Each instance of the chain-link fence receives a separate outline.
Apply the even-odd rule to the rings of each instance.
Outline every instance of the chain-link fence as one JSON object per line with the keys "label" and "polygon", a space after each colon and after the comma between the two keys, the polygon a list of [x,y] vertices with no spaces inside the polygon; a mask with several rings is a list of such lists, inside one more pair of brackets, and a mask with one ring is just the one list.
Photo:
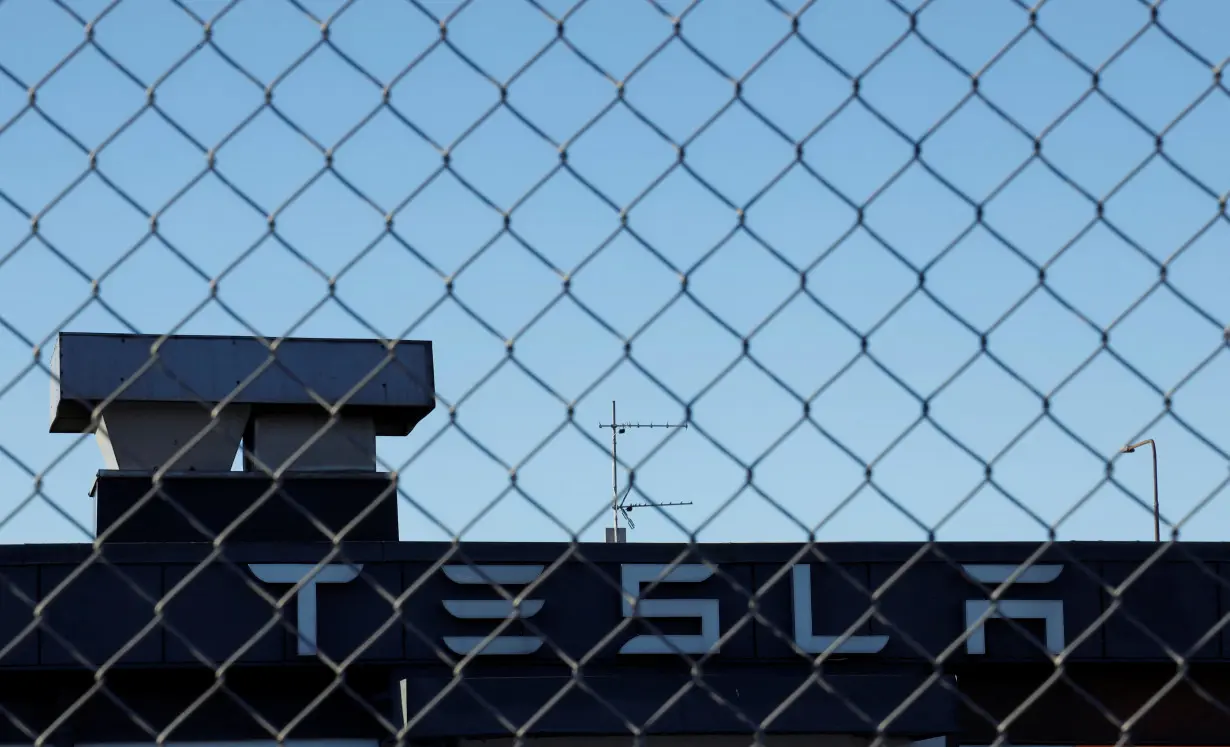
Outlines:
{"label": "chain-link fence", "polygon": [[[939,696],[988,742],[1006,740],[1060,689],[1126,744],[1164,700],[1185,694],[1223,720],[1230,708],[1192,668],[1226,656],[1227,558],[1186,540],[1220,540],[1230,467],[1226,375],[1230,91],[1222,81],[1230,10],[1215,2],[853,2],[550,0],[4,0],[0,5],[0,395],[6,542],[83,543],[3,554],[0,659],[18,683],[0,701],[9,741],[90,741],[225,738],[228,730],[280,741],[309,734],[403,740],[423,733],[528,738],[563,711],[602,713],[614,735],[663,734],[681,709],[759,743],[775,731],[833,731],[788,715],[820,691],[826,723],[883,740],[965,729],[909,719]],[[335,515],[339,488],[311,500],[291,482],[331,483],[295,470],[309,463],[378,466],[376,489],[347,484],[351,513]],[[498,658],[567,672],[541,696],[484,690]],[[995,685],[962,670],[987,652],[992,617],[1025,640]],[[602,678],[647,688],[619,652],[687,676],[633,709]],[[1117,701],[1082,668],[1102,660],[1153,666],[1123,671],[1140,697]],[[381,339],[376,353],[303,352],[295,338]],[[945,595],[962,600],[959,635],[914,620]],[[896,665],[909,685],[852,695],[849,677]],[[407,660],[439,674],[438,686],[402,676],[400,705],[381,680]],[[781,693],[728,660],[805,673]],[[71,330],[132,335],[72,354],[60,334]],[[207,480],[229,464],[263,482],[251,494]],[[1154,539],[1158,544],[1091,550],[1061,540]],[[173,348],[187,334],[229,336],[223,348]],[[28,672],[84,670],[90,681],[20,680]],[[1002,550],[945,545],[948,540],[1020,540]],[[182,471],[197,458],[206,488],[193,494]],[[713,540],[789,542],[776,549],[705,544]],[[822,592],[842,601],[812,613],[798,606]],[[1029,592],[1062,577],[1062,601]],[[48,376],[60,403],[46,436]],[[862,551],[829,542],[913,542]],[[84,496],[98,466],[95,438],[110,471]],[[209,673],[180,687],[171,670]],[[690,582],[703,596],[663,600]],[[739,683],[774,703],[740,701]],[[612,521],[629,542],[601,543]],[[439,544],[365,545],[396,537]],[[469,711],[444,703],[468,692]]]}

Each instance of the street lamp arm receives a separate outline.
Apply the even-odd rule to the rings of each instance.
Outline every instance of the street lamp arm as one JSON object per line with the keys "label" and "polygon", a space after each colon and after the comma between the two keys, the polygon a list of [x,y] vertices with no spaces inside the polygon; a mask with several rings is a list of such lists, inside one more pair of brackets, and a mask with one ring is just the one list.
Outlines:
{"label": "street lamp arm", "polygon": [[1120,449],[1120,453],[1132,453],[1139,448],[1147,445],[1151,447],[1153,467],[1153,483],[1154,503],[1153,510],[1155,542],[1160,542],[1160,510],[1158,484],[1157,453],[1156,442],[1152,439],[1147,439],[1137,443],[1126,446]]}

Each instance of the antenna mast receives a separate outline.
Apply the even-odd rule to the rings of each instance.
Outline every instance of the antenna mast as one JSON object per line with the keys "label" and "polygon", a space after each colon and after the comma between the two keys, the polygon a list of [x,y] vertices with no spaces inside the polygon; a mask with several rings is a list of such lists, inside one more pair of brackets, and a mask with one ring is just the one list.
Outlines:
{"label": "antenna mast", "polygon": [[[599,428],[610,428],[612,433],[611,455],[612,459],[612,527],[607,530],[606,542],[626,542],[626,530],[620,527],[620,515],[623,514],[629,527],[635,528],[628,513],[635,507],[663,507],[692,505],[691,501],[685,502],[655,503],[624,504],[619,494],[618,483],[617,437],[628,429],[637,428],[687,429],[687,423],[677,424],[666,423],[666,424],[619,423],[616,414],[616,403],[613,399],[611,423],[605,424],[599,423]],[[626,492],[624,498],[628,497]]]}

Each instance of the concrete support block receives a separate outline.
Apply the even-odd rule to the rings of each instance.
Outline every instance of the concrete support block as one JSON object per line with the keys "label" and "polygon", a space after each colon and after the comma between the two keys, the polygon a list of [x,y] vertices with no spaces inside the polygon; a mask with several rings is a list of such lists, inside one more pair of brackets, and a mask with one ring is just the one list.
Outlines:
{"label": "concrete support block", "polygon": [[106,469],[152,471],[165,467],[177,471],[229,471],[233,465],[251,409],[248,405],[230,405],[221,412],[212,428],[189,448],[179,454],[196,436],[209,427],[213,419],[209,410],[197,403],[162,403],[114,402],[105,408],[95,436],[103,457]]}
{"label": "concrete support block", "polygon": [[[343,470],[376,471],[376,427],[372,417],[360,416],[342,416],[330,425],[328,415],[322,411],[319,415],[299,414],[259,414],[253,419],[252,442],[246,446],[261,463],[273,471],[282,468],[300,471]],[[310,445],[289,464],[285,464],[310,440]]]}

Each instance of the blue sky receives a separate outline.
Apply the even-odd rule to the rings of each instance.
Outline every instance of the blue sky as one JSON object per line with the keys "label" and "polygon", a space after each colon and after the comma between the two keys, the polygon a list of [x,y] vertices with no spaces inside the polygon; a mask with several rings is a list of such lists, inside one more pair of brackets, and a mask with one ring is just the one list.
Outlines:
{"label": "blue sky", "polygon": [[[709,541],[795,541],[806,536],[785,510],[829,540],[917,540],[937,522],[942,540],[1041,539],[1056,521],[1060,539],[1151,539],[1151,482],[1146,453],[1114,460],[1115,485],[1105,482],[1107,460],[1137,435],[1158,439],[1163,510],[1193,540],[1223,539],[1230,501],[1221,486],[1230,474],[1230,357],[1222,333],[1230,319],[1230,227],[1216,197],[1230,191],[1230,91],[1214,84],[1213,69],[1230,55],[1230,6],[1216,0],[1166,0],[1156,13],[1135,0],[1051,0],[1030,14],[1009,0],[934,0],[916,15],[881,0],[818,1],[799,14],[800,0],[671,2],[524,0],[457,2],[221,0],[4,0],[0,5],[0,216],[0,436],[1,512],[12,512],[44,470],[43,491],[86,528],[92,513],[86,492],[101,461],[92,440],[47,434],[48,374],[30,369],[31,345],[58,330],[166,332],[203,304],[214,276],[229,310],[210,302],[180,328],[183,333],[369,337],[375,334],[434,340],[439,396],[459,405],[457,430],[441,407],[408,438],[380,444],[384,461],[405,466],[403,488],[455,532],[509,487],[508,470],[468,442],[466,433],[518,471],[518,486],[566,525],[580,529],[610,500],[609,432],[598,430],[616,399],[622,421],[678,421],[692,402],[692,429],[627,433],[619,448],[649,500],[695,502],[671,515]],[[515,492],[466,529],[466,539],[560,540],[567,534]],[[82,532],[45,505],[29,505],[0,528],[0,541],[80,541]],[[684,536],[668,519],[638,512],[633,541],[675,541]],[[404,503],[402,538],[435,540],[444,534]],[[566,402],[578,399],[575,422],[524,461],[566,418]],[[335,274],[340,304],[317,306]],[[604,515],[581,536],[600,539]]]}

